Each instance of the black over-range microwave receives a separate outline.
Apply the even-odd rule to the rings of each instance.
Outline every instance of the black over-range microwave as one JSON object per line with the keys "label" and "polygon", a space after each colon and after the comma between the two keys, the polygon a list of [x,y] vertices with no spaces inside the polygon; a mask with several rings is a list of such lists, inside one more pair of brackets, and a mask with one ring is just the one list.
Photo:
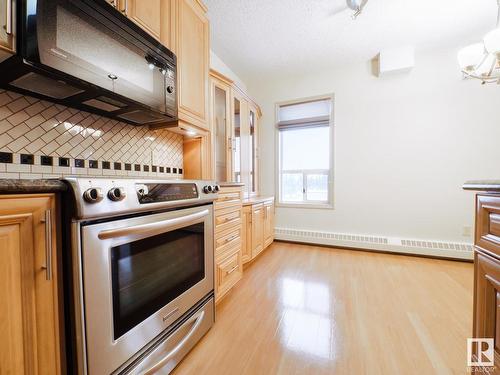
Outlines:
{"label": "black over-range microwave", "polygon": [[177,120],[176,57],[172,52],[104,0],[16,0],[15,10],[17,54],[0,63],[0,87],[101,115],[136,125],[166,123]]}

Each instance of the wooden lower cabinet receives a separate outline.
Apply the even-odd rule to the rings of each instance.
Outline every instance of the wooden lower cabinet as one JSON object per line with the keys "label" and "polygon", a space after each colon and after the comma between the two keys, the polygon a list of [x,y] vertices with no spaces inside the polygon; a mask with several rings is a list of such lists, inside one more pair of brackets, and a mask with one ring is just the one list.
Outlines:
{"label": "wooden lower cabinet", "polygon": [[214,241],[215,251],[215,299],[217,303],[231,290],[242,277],[243,271],[242,264],[242,232],[244,228],[242,226],[242,210],[243,186],[222,186],[218,194],[218,198],[214,204],[214,216],[215,236]]}
{"label": "wooden lower cabinet", "polygon": [[251,232],[252,230],[251,242],[252,258],[254,258],[261,253],[264,249],[264,208],[263,204],[257,204],[252,206],[252,213]]}
{"label": "wooden lower cabinet", "polygon": [[43,195],[22,195],[0,196],[0,291],[2,303],[0,305],[0,330],[2,339],[0,341],[0,374],[61,374],[61,368],[58,286],[57,282],[58,274],[57,264],[55,214],[55,197],[49,194]]}
{"label": "wooden lower cabinet", "polygon": [[476,282],[475,289],[474,333],[474,337],[481,338],[493,338],[494,342],[496,363],[500,363],[500,333],[500,260],[494,258],[476,251],[475,258],[475,278]]}
{"label": "wooden lower cabinet", "polygon": [[252,206],[243,206],[242,221],[242,262],[246,263],[252,260],[252,246],[251,242],[252,236]]}
{"label": "wooden lower cabinet", "polygon": [[219,258],[216,257],[216,281],[217,279],[216,288],[216,303],[220,301],[229,290],[242,278],[243,272],[241,254],[241,247],[239,246],[232,251],[225,253],[223,257]]}
{"label": "wooden lower cabinet", "polygon": [[264,214],[264,227],[263,236],[264,248],[268,247],[274,240],[274,205],[272,201],[264,202],[264,208],[263,206]]}
{"label": "wooden lower cabinet", "polygon": [[476,214],[475,259],[474,270],[475,274],[474,301],[473,336],[476,338],[494,338],[495,364],[500,364],[500,229],[500,195],[481,195],[476,196]]}
{"label": "wooden lower cabinet", "polygon": [[244,235],[242,247],[243,263],[246,263],[254,259],[274,241],[274,199],[269,199],[261,202],[250,204],[243,207],[243,231]]}

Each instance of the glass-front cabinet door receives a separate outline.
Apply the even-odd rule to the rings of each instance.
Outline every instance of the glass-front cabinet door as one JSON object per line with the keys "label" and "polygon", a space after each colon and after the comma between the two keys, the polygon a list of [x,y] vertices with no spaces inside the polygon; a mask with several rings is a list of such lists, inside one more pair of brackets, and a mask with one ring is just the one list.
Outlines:
{"label": "glass-front cabinet door", "polygon": [[249,179],[249,190],[250,194],[257,194],[258,190],[258,182],[257,178],[258,174],[258,138],[257,115],[257,111],[254,106],[250,106],[249,109],[249,170],[250,174]]}
{"label": "glass-front cabinet door", "polygon": [[212,116],[215,160],[214,164],[216,181],[221,182],[231,181],[232,138],[232,129],[230,125],[231,107],[230,87],[214,81],[212,83],[212,96],[213,100],[212,105]]}
{"label": "glass-front cabinet door", "polygon": [[234,128],[233,149],[233,182],[242,182],[242,160],[241,156],[242,136],[242,131],[241,100],[235,96],[233,99],[233,124]]}

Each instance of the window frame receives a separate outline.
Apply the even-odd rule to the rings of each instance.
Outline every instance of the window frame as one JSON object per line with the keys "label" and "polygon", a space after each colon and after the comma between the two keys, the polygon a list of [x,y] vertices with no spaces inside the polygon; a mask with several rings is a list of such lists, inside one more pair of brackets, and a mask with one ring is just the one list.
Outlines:
{"label": "window frame", "polygon": [[[331,94],[321,95],[279,102],[275,104],[275,148],[276,152],[275,157],[275,183],[276,207],[302,208],[334,209],[334,150],[335,146],[334,141],[334,115],[335,97],[333,93]],[[331,109],[328,128],[329,128],[329,160],[328,181],[328,201],[319,201],[305,200],[308,187],[304,186],[305,191],[303,191],[304,200],[300,202],[282,202],[281,183],[283,171],[282,168],[282,149],[281,132],[278,127],[280,107],[286,105],[302,103],[310,101],[324,100],[326,99],[331,101]],[[308,174],[314,174],[314,172],[323,172],[326,170],[291,170],[285,172],[301,172],[305,182]]]}

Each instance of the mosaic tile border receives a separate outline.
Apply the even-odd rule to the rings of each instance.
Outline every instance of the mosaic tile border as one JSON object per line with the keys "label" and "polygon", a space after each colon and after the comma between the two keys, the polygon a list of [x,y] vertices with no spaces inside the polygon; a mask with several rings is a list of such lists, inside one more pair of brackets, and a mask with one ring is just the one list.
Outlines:
{"label": "mosaic tile border", "polygon": [[0,178],[56,178],[70,175],[87,176],[120,176],[138,178],[183,178],[183,136],[167,130],[151,130],[146,126],[134,126],[89,113],[9,91],[0,89]]}
{"label": "mosaic tile border", "polygon": [[58,178],[68,176],[98,176],[109,177],[113,176],[128,177],[148,177],[165,179],[168,178],[182,178],[184,169],[175,167],[162,165],[136,164],[98,160],[75,159],[50,155],[19,154],[0,151],[0,178],[19,179]]}

